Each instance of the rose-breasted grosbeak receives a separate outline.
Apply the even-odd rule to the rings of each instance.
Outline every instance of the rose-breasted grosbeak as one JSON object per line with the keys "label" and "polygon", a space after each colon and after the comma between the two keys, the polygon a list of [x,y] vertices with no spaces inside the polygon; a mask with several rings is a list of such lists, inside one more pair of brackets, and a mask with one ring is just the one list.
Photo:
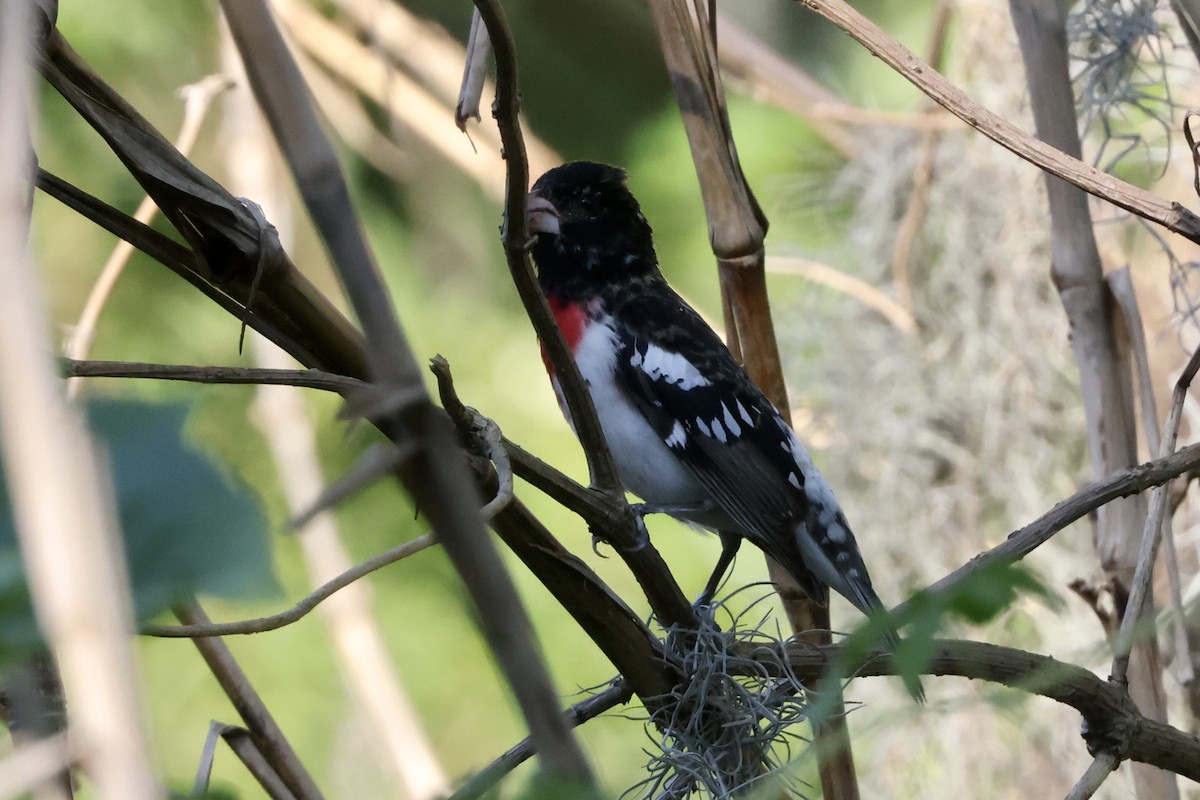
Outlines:
{"label": "rose-breasted grosbeak", "polygon": [[[649,226],[617,167],[577,161],[551,170],[538,180],[528,198],[528,220],[539,281],[590,392],[624,487],[655,509],[721,533],[725,550],[702,598],[709,601],[743,537],[749,540],[787,569],[813,601],[826,605],[830,586],[866,614],[883,610],[840,504],[794,432],[702,318],[672,290],[660,272]],[[559,404],[571,422],[559,384],[547,359]]]}

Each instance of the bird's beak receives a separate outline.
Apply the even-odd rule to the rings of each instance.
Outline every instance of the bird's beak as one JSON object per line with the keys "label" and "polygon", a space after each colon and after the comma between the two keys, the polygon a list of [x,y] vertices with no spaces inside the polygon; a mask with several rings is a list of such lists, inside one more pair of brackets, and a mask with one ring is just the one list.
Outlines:
{"label": "bird's beak", "polygon": [[537,193],[532,192],[527,195],[526,219],[528,228],[531,234],[538,234],[543,233],[558,236],[560,232],[560,224],[558,211],[551,202]]}

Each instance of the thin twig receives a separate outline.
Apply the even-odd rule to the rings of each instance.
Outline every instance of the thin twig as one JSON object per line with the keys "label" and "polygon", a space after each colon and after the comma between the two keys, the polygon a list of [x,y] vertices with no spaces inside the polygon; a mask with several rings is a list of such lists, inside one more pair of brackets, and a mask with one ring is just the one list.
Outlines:
{"label": "thin twig", "polygon": [[[1119,684],[1125,684],[1135,628],[1140,618],[1152,578],[1160,538],[1159,533],[1167,505],[1167,486],[1163,484],[1155,487],[1150,494],[1149,509],[1139,550],[1137,565],[1119,630],[1114,646],[1116,653],[1109,679]],[[1174,453],[1184,405],[1190,385],[1200,367],[1200,349],[1196,349],[1176,383],[1171,408],[1160,443],[1160,460]]]}
{"label": "thin twig", "polygon": [[1089,800],[1107,778],[1119,766],[1119,760],[1113,753],[1103,753],[1096,756],[1079,780],[1067,795],[1065,800]]}
{"label": "thin twig", "polygon": [[969,125],[1020,157],[1097,197],[1200,244],[1200,218],[1178,203],[1166,201],[1153,194],[1111,176],[1044,143],[976,103],[927,64],[843,0],[797,0],[800,4],[810,8],[835,24],[923,92]]}
{"label": "thin twig", "polygon": [[[504,777],[536,753],[531,739],[525,738],[477,773],[446,800],[476,800],[484,795]],[[624,680],[618,680],[605,690],[573,705],[563,713],[570,724],[575,728],[617,706],[628,702],[633,697],[633,690]]]}
{"label": "thin twig", "polygon": [[371,573],[423,550],[437,543],[432,534],[425,534],[364,561],[327,582],[290,608],[278,614],[257,618],[221,623],[203,623],[183,625],[143,625],[139,633],[149,636],[169,638],[198,638],[260,633],[278,629],[295,622],[307,615],[323,601],[338,591]]}
{"label": "thin twig", "polygon": [[[298,800],[320,800],[322,795],[306,769],[227,646],[221,638],[192,638],[194,643],[222,688],[237,710],[259,750]],[[194,602],[174,608],[174,613],[186,626],[208,626],[212,624],[204,611],[198,603]]]}
{"label": "thin twig", "polygon": [[64,377],[103,377],[167,380],[213,384],[262,385],[286,385],[346,394],[365,391],[371,385],[359,379],[313,369],[272,369],[237,367],[174,365],[139,362],[105,361],[78,361],[65,358],[60,360],[60,371]]}
{"label": "thin twig", "polygon": [[[1069,525],[1117,498],[1132,495],[1167,483],[1175,478],[1200,466],[1200,443],[1183,448],[1167,457],[1126,469],[1088,485],[1032,522],[1009,535],[1003,543],[975,556],[965,564],[923,590],[927,592],[944,592],[969,580],[981,570],[1022,559]],[[911,600],[897,607],[894,613],[901,614],[910,608]]]}

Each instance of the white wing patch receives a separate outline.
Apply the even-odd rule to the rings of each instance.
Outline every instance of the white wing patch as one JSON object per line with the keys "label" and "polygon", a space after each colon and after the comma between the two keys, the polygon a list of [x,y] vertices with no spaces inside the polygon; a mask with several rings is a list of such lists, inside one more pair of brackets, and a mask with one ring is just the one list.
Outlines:
{"label": "white wing patch", "polygon": [[780,427],[787,437],[783,445],[790,453],[801,474],[805,476],[803,487],[810,504],[817,513],[817,522],[829,533],[829,537],[837,541],[844,541],[837,518],[840,506],[832,489],[816,468],[811,457],[792,429],[780,421]]}
{"label": "white wing patch", "polygon": [[598,316],[585,330],[575,349],[575,360],[591,395],[624,487],[649,503],[671,505],[696,505],[704,498],[704,491],[671,448],[686,445],[687,433],[683,424],[674,424],[665,443],[616,380],[617,335],[610,315]]}
{"label": "white wing patch", "polygon": [[729,408],[725,403],[721,403],[721,407],[724,413],[724,421],[726,426],[734,438],[741,437],[741,428],[731,413]]}
{"label": "white wing patch", "polygon": [[751,415],[742,403],[740,399],[736,399],[736,405],[742,419],[749,425],[753,426],[753,421]]}
{"label": "white wing patch", "polygon": [[686,444],[687,436],[682,422],[676,421],[673,426],[670,435],[666,438],[665,442],[669,447],[676,448],[683,448]]}
{"label": "white wing patch", "polygon": [[705,378],[687,358],[680,354],[668,351],[652,344],[648,344],[644,356],[636,347],[630,361],[631,366],[639,368],[652,379],[675,385],[684,390],[690,390],[711,385],[709,380]]}

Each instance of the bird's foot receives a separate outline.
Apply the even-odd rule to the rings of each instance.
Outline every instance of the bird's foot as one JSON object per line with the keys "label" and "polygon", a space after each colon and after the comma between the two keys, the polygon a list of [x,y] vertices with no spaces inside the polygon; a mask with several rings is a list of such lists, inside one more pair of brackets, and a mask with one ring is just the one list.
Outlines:
{"label": "bird's foot", "polygon": [[605,544],[608,543],[606,538],[598,535],[593,534],[591,538],[591,546],[595,555],[601,558],[607,558],[607,556],[600,552],[599,548],[601,544]]}

